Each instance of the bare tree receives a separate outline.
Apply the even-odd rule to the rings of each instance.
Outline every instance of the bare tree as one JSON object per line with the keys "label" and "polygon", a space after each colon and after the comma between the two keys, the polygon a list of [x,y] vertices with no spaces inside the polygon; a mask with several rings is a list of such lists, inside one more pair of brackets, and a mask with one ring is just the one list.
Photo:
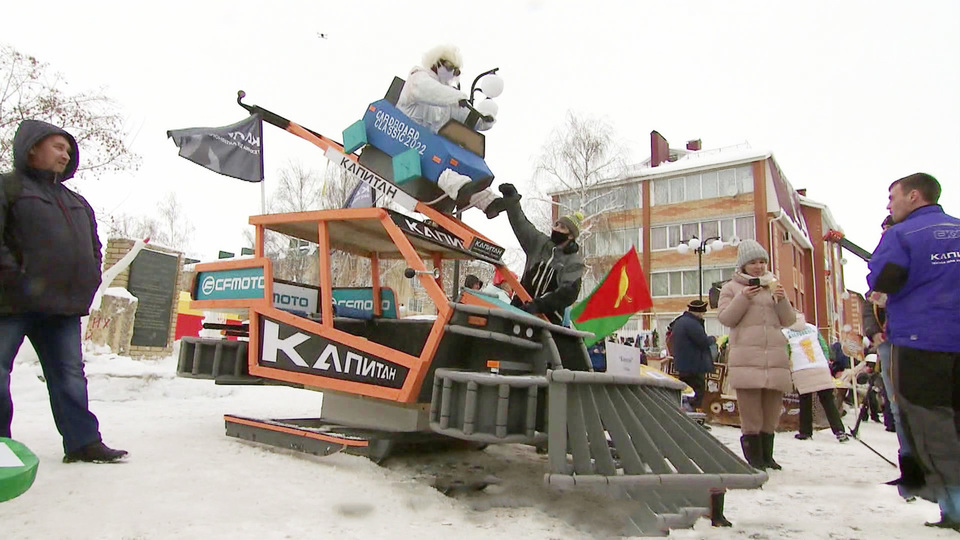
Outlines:
{"label": "bare tree", "polygon": [[[277,185],[267,203],[268,213],[284,213],[343,208],[358,180],[335,167],[328,167],[324,173],[304,166],[301,162],[292,161],[277,172]],[[266,255],[274,261],[274,275],[279,278],[312,285],[319,284],[317,244],[269,232],[264,237]],[[334,249],[331,254],[331,275],[334,286],[346,287],[355,286],[370,286],[370,268],[368,259]],[[390,261],[383,261],[380,273],[385,273],[394,266],[401,266]],[[252,230],[247,230],[244,234],[248,245],[252,247],[254,240]]]}
{"label": "bare tree", "polygon": [[[603,183],[620,177],[626,169],[625,151],[617,142],[611,126],[603,120],[583,117],[569,111],[564,125],[554,131],[544,146],[537,163],[534,187],[539,196],[529,197],[532,202],[540,202],[539,206],[528,205],[531,214],[540,220],[539,225],[552,223],[552,205],[557,206],[559,215],[579,211],[584,217],[581,235],[585,239],[600,226],[606,213],[623,208],[623,203],[616,195],[616,191],[604,188]],[[556,201],[543,195],[558,191],[568,192]]]}
{"label": "bare tree", "polygon": [[188,251],[195,228],[187,215],[176,194],[171,192],[160,204],[158,208],[158,214],[160,228],[158,232],[158,242],[183,252]]}
{"label": "bare tree", "polygon": [[60,73],[50,71],[49,66],[33,57],[21,53],[9,45],[0,45],[0,170],[12,169],[12,145],[15,132],[21,121],[27,119],[42,120],[66,129],[76,138],[83,155],[79,170],[96,176],[109,171],[135,170],[139,165],[140,157],[130,150],[124,139],[123,119],[114,102],[99,90],[71,93],[66,90],[68,84]]}
{"label": "bare tree", "polygon": [[154,242],[158,238],[157,233],[160,229],[160,224],[155,218],[148,216],[137,217],[124,214],[110,215],[110,220],[108,224],[108,238],[144,239],[149,238]]}
{"label": "bare tree", "polygon": [[185,252],[189,251],[195,227],[186,214],[176,194],[171,191],[159,204],[156,215],[132,216],[125,214],[119,214],[111,216],[108,228],[110,237],[116,237],[137,239],[150,238],[152,243]]}

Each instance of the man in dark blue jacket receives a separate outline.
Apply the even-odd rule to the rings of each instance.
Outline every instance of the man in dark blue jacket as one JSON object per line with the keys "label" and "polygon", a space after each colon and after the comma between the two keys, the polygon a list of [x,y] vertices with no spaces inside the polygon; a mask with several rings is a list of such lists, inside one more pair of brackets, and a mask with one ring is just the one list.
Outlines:
{"label": "man in dark blue jacket", "polygon": [[869,263],[868,283],[871,290],[887,294],[887,338],[892,344],[893,381],[897,400],[914,453],[921,466],[924,486],[914,485],[916,495],[939,502],[942,520],[926,525],[960,530],[960,338],[960,219],[947,215],[937,203],[941,192],[940,184],[929,174],[917,173],[895,181],[889,188],[889,210],[895,225],[885,232]]}
{"label": "man in dark blue jacket", "polygon": [[121,459],[128,452],[108,448],[102,443],[96,416],[89,410],[81,347],[80,318],[86,314],[100,282],[101,249],[93,210],[84,198],[63,186],[62,182],[71,178],[79,167],[78,146],[75,138],[62,129],[45,122],[26,120],[20,124],[14,139],[14,170],[0,177],[0,337],[0,437],[10,438],[13,406],[10,390],[10,375],[15,357],[25,337],[29,338],[38,355],[48,388],[55,423],[63,438],[64,461],[111,462]]}
{"label": "man in dark blue jacket", "polygon": [[696,410],[700,410],[705,392],[705,374],[714,371],[714,366],[710,348],[715,339],[706,334],[703,318],[704,314],[707,310],[707,304],[699,299],[689,302],[687,311],[680,315],[672,324],[672,349],[674,367],[678,374],[678,378],[693,388],[696,396],[688,403]]}

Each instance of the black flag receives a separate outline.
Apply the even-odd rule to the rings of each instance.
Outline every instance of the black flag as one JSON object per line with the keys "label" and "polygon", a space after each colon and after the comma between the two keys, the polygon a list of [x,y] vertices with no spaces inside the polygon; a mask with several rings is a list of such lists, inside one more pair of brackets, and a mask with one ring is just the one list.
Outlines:
{"label": "black flag", "polygon": [[374,206],[373,188],[364,182],[358,181],[356,185],[350,193],[344,206],[344,208],[365,208]]}
{"label": "black flag", "polygon": [[262,120],[259,114],[255,114],[230,126],[210,128],[194,128],[167,131],[167,136],[171,138],[180,149],[179,155],[211,170],[224,175],[251,182],[261,182],[263,178],[262,151]]}

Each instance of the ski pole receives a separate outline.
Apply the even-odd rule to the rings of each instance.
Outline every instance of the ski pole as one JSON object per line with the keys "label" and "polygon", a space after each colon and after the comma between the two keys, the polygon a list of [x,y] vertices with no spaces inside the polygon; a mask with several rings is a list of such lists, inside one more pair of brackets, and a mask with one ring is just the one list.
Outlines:
{"label": "ski pole", "polygon": [[884,456],[875,449],[857,437],[855,436],[854,438],[863,445],[881,458],[885,461],[892,466],[896,468],[899,466]]}

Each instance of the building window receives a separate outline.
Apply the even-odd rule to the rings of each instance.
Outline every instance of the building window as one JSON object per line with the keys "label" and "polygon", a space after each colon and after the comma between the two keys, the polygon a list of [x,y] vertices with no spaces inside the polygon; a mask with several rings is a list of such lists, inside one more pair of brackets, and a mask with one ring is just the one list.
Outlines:
{"label": "building window", "polygon": [[694,295],[698,294],[698,273],[696,270],[682,271],[683,293],[685,295]]}
{"label": "building window", "polygon": [[685,188],[685,200],[698,200],[702,198],[701,191],[701,182],[700,175],[695,175],[686,177]]}
{"label": "building window", "polygon": [[651,250],[666,249],[667,247],[667,227],[655,227],[651,229]]}
{"label": "building window", "polygon": [[658,205],[673,204],[687,201],[734,196],[741,193],[749,193],[753,191],[753,176],[751,164],[739,167],[688,174],[682,177],[652,180],[653,204]]}
{"label": "building window", "polygon": [[685,177],[670,179],[670,203],[679,202],[683,202],[686,200],[685,195]]}
{"label": "building window", "polygon": [[642,252],[642,228],[628,228],[626,229],[599,231],[593,233],[582,244],[585,257],[622,256],[632,247],[636,247],[638,252]]}
{"label": "building window", "polygon": [[621,211],[639,208],[641,204],[640,197],[640,184],[635,183],[622,186],[595,188],[582,192],[568,193],[556,196],[560,206],[559,211],[561,215],[579,210],[587,217],[610,211]]}
{"label": "building window", "polygon": [[668,248],[674,248],[679,245],[681,241],[680,234],[680,225],[675,225],[667,227],[668,244]]}
{"label": "building window", "polygon": [[735,268],[718,268],[714,269],[707,269],[703,270],[703,291],[709,291],[713,284],[725,281],[731,278],[734,272]]}
{"label": "building window", "polygon": [[753,216],[736,218],[736,234],[741,240],[748,239],[755,239],[755,220]]}
{"label": "building window", "polygon": [[719,236],[725,242],[729,242],[736,233],[740,240],[749,239],[755,239],[754,219],[751,215],[746,217],[731,218],[653,227],[651,229],[651,251],[673,249],[682,242],[688,241],[693,235],[701,239],[705,239]]}
{"label": "building window", "polygon": [[737,194],[738,189],[736,171],[733,169],[727,169],[725,170],[719,171],[719,192],[720,196],[732,196]]}
{"label": "building window", "polygon": [[720,237],[720,226],[718,221],[711,221],[707,222],[701,222],[700,226],[703,239],[714,237]]}
{"label": "building window", "polygon": [[655,180],[653,183],[653,193],[654,205],[665,205],[670,203],[669,183],[665,180]]}
{"label": "building window", "polygon": [[721,237],[726,241],[733,237],[735,233],[735,226],[734,228],[735,220],[733,219],[725,219],[720,221]]}
{"label": "building window", "polygon": [[651,276],[651,294],[655,297],[662,297],[669,296],[669,281],[667,273],[653,273]]}
{"label": "building window", "polygon": [[738,188],[740,193],[749,193],[753,192],[753,169],[751,165],[747,165],[736,168]]}
{"label": "building window", "polygon": [[705,199],[715,198],[719,197],[718,171],[709,171],[701,174],[702,198]]}
{"label": "building window", "polygon": [[[679,271],[657,272],[651,273],[651,296],[656,297],[681,296],[696,296],[700,291],[697,280],[698,276],[698,270],[681,270]],[[706,295],[713,283],[731,278],[735,269],[731,267],[715,268],[703,269],[703,276],[702,290]]]}

